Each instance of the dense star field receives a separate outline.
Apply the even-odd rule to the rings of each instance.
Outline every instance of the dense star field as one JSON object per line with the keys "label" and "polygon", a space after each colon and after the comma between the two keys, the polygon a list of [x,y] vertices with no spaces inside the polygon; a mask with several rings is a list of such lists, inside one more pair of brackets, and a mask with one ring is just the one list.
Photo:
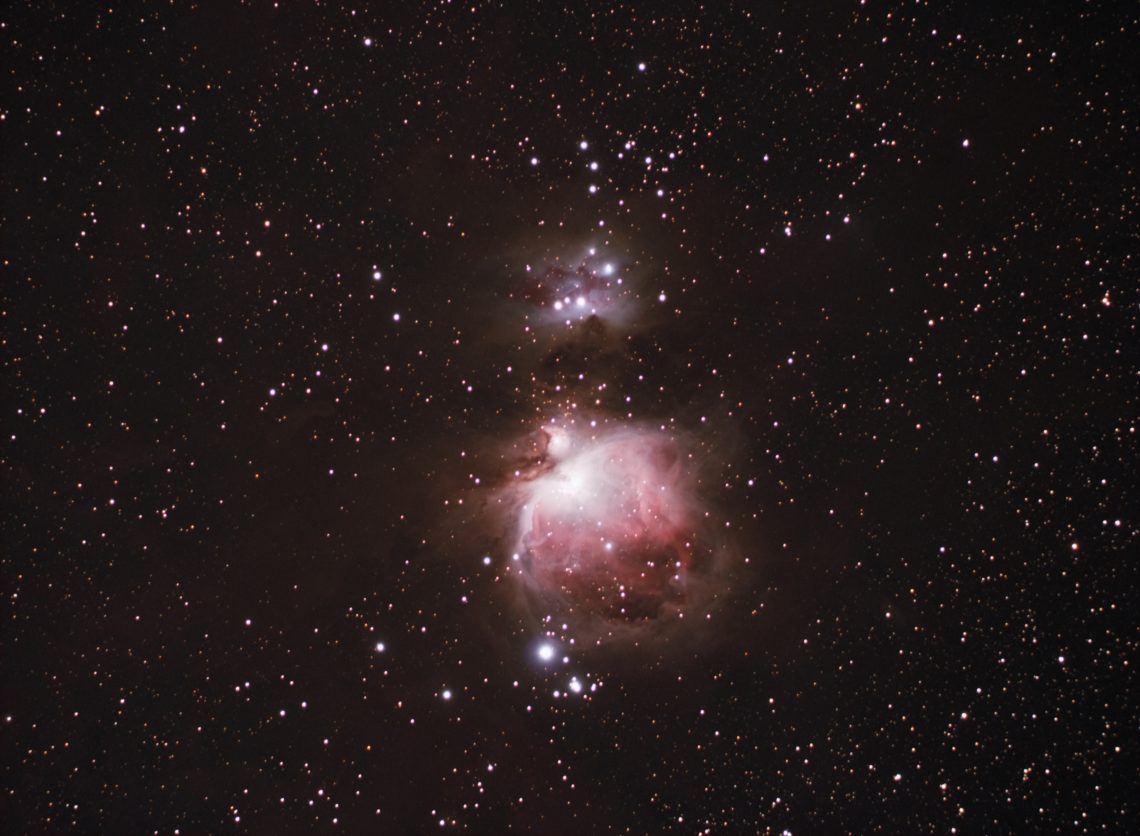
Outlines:
{"label": "dense star field", "polygon": [[19,3],[0,11],[4,418],[0,650],[0,794],[6,833],[883,833],[1122,832],[1135,828],[1138,631],[1137,7],[1113,2],[459,3]]}

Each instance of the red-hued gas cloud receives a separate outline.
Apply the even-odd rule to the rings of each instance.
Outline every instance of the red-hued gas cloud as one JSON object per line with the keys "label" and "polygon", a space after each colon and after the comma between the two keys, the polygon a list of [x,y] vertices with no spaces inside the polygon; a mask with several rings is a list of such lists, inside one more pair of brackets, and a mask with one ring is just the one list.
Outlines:
{"label": "red-hued gas cloud", "polygon": [[699,543],[697,510],[686,455],[679,440],[665,431],[641,426],[588,430],[549,425],[537,433],[533,454],[508,489],[516,495],[510,506],[517,509],[515,562],[513,569],[526,588],[555,609],[604,623],[631,624],[680,613],[690,601],[695,557],[705,544]]}

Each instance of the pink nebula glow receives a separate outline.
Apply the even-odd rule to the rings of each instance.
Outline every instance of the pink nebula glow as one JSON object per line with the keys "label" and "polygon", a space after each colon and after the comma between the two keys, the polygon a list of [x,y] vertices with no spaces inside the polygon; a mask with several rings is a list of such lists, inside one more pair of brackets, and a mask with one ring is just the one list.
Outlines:
{"label": "pink nebula glow", "polygon": [[632,620],[656,617],[668,606],[682,606],[693,552],[695,516],[680,444],[666,432],[640,427],[589,433],[553,426],[540,432],[537,454],[526,471],[520,472],[523,496],[518,521],[518,552],[527,581],[541,592],[555,593],[577,608],[609,619]]}

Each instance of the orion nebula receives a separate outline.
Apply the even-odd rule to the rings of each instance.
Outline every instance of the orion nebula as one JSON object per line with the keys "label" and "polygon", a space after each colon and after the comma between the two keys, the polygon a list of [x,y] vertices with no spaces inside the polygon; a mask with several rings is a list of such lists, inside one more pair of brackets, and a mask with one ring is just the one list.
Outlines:
{"label": "orion nebula", "polygon": [[645,277],[626,267],[603,246],[568,246],[566,255],[545,259],[541,268],[528,263],[521,276],[524,326],[544,337],[529,374],[529,398],[540,412],[553,416],[503,441],[509,449],[507,473],[494,494],[492,521],[510,552],[506,571],[518,587],[526,610],[549,633],[549,624],[560,625],[559,634],[581,644],[652,640],[685,620],[686,613],[709,603],[709,591],[723,585],[724,556],[731,551],[723,536],[713,536],[709,498],[701,493],[701,471],[707,468],[710,446],[670,414],[643,415],[617,409],[605,397],[612,381],[631,378],[630,359],[620,351],[624,335],[650,329],[651,311],[664,300],[664,294],[644,291]]}
{"label": "orion nebula", "polygon": [[718,516],[700,489],[699,472],[707,466],[696,453],[697,444],[689,434],[667,426],[610,418],[602,420],[549,422],[515,440],[515,466],[495,492],[492,515],[510,549],[506,573],[521,594],[517,599],[544,634],[557,635],[580,645],[625,644],[631,641],[652,643],[672,636],[675,628],[698,622],[685,616],[708,609],[725,586],[736,545],[710,523]]}
{"label": "orion nebula", "polygon": [[544,601],[595,621],[626,623],[657,619],[678,612],[686,603],[687,584],[697,544],[695,503],[680,443],[675,436],[660,430],[637,426],[609,431],[581,433],[552,424],[538,433],[540,451],[512,488],[521,502],[517,518],[517,571],[526,587]]}

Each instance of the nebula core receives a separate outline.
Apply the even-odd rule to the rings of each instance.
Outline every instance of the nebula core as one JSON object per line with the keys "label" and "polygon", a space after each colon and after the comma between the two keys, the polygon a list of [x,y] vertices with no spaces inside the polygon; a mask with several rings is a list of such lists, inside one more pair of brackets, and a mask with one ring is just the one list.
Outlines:
{"label": "nebula core", "polygon": [[534,435],[531,456],[508,489],[514,494],[515,532],[514,571],[529,592],[558,613],[578,616],[580,629],[587,623],[612,633],[615,627],[655,621],[681,612],[692,600],[694,570],[698,568],[701,544],[696,497],[687,453],[676,434],[641,425],[585,430],[549,424]]}

